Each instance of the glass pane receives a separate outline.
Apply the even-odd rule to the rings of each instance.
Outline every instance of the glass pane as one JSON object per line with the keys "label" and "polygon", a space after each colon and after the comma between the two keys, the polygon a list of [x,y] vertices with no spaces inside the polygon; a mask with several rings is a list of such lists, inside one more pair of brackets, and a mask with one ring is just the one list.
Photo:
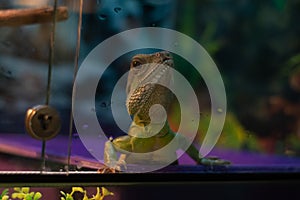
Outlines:
{"label": "glass pane", "polygon": [[[58,134],[55,138],[46,142],[45,159],[51,163],[46,164],[46,171],[59,170],[64,169],[68,152],[67,137],[69,130],[69,121],[71,106],[71,101],[73,73],[78,13],[75,9],[75,4],[70,1],[58,1],[55,10],[54,7],[54,1],[46,1],[42,0],[33,2],[31,1],[15,0],[17,1],[0,1],[0,31],[1,37],[0,41],[1,95],[1,120],[0,124],[1,130],[1,165],[0,169],[3,171],[10,170],[16,171],[32,170],[37,171],[41,170],[42,162],[42,138],[34,133],[38,132],[35,127],[30,135],[25,125],[32,123],[27,116],[27,124],[25,119],[27,112],[31,109],[37,111],[44,110],[37,105],[44,105],[48,104],[57,111],[62,123],[56,123],[55,117],[50,115],[49,122],[52,120],[57,124],[44,125],[49,131],[41,132],[40,134]],[[37,118],[38,126],[43,126],[42,118]],[[54,10],[56,15],[55,27],[53,24],[53,16]],[[48,84],[48,74],[52,74],[51,75]],[[49,73],[49,66],[51,69],[51,73]],[[52,32],[55,31],[54,38]],[[56,125],[58,128],[56,132]]]}
{"label": "glass pane", "polygon": [[[62,0],[54,1],[42,0],[36,1],[14,0],[0,2],[0,148],[1,172],[13,171],[20,172],[63,172],[82,173],[87,170],[92,173],[121,171],[128,172],[173,172],[177,173],[227,172],[299,172],[300,132],[300,68],[298,12],[299,1],[286,1],[254,2],[249,0],[241,1],[200,1],[142,0],[114,1],[86,0],[80,6],[80,1]],[[78,69],[75,85],[73,78]],[[70,125],[71,115],[75,123]]]}

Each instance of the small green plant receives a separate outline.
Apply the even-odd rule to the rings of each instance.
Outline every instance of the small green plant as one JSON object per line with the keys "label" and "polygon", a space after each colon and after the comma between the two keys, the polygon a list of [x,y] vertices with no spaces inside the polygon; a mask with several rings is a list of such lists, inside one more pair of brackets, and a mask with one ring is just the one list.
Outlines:
{"label": "small green plant", "polygon": [[[13,199],[30,200],[37,200],[41,199],[42,195],[40,192],[30,192],[30,188],[28,187],[17,187],[13,188],[14,192],[12,193],[10,198],[9,191],[9,189],[4,189],[0,195],[0,200],[9,200]],[[85,191],[82,187],[72,187],[72,189],[71,193],[66,193],[63,191],[59,191],[62,195],[61,200],[74,200],[73,195],[75,192],[79,192],[83,194],[83,199],[81,200],[103,200],[106,196],[113,195],[115,194],[111,192],[104,187],[97,187],[97,191],[95,195],[92,195],[92,197],[88,197],[87,193],[86,189]]]}
{"label": "small green plant", "polygon": [[59,192],[63,195],[61,198],[61,200],[74,200],[73,195],[75,192],[79,192],[83,194],[83,200],[103,200],[105,196],[114,195],[113,193],[109,191],[104,187],[97,187],[97,191],[95,195],[92,196],[94,197],[88,197],[87,195],[87,191],[85,190],[81,187],[72,187],[72,189],[71,193],[66,193],[62,191]]}
{"label": "small green plant", "polygon": [[31,200],[39,200],[42,196],[43,195],[39,192],[30,192],[30,188],[29,187],[25,187],[19,188],[21,187],[16,187],[15,186],[14,191],[11,196],[14,199]]}
{"label": "small green plant", "polygon": [[9,193],[9,189],[4,189],[1,194],[0,196],[0,200],[6,200],[13,199],[30,200],[39,200],[42,196],[43,195],[39,192],[30,192],[30,188],[28,187],[16,187],[13,189],[14,191],[11,196],[11,198],[10,197]]}
{"label": "small green plant", "polygon": [[8,200],[9,199],[8,192],[9,194],[9,190],[8,189],[4,189],[1,194],[0,196],[0,200]]}

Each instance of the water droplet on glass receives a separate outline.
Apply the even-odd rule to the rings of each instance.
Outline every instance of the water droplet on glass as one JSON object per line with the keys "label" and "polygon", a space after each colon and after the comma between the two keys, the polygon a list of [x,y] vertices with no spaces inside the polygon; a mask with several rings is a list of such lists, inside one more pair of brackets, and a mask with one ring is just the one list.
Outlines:
{"label": "water droplet on glass", "polygon": [[100,105],[101,108],[105,108],[110,107],[111,103],[109,102],[101,102]]}
{"label": "water droplet on glass", "polygon": [[115,7],[114,10],[117,14],[118,13],[123,9],[119,7]]}
{"label": "water droplet on glass", "polygon": [[82,127],[82,129],[87,129],[89,127],[88,124],[84,124]]}
{"label": "water droplet on glass", "polygon": [[103,108],[107,107],[107,106],[106,102],[103,102],[99,105]]}
{"label": "water droplet on glass", "polygon": [[222,108],[218,108],[217,111],[217,112],[222,113],[223,113],[223,109]]}
{"label": "water droplet on glass", "polygon": [[103,21],[107,19],[107,15],[103,14],[99,14],[98,17],[99,19]]}

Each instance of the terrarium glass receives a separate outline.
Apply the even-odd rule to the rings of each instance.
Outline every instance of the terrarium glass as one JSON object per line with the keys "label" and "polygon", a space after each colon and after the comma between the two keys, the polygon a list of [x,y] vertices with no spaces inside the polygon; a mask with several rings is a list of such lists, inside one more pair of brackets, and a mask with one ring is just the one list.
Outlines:
{"label": "terrarium glass", "polygon": [[[34,185],[40,174],[63,180],[66,174],[86,177],[85,182],[91,181],[90,176],[104,175],[102,180],[105,184],[117,173],[122,177],[110,182],[133,181],[124,174],[146,173],[161,175],[150,177],[142,174],[136,181],[163,181],[166,175],[191,174],[195,175],[228,174],[298,174],[300,169],[300,78],[299,11],[299,1],[222,1],[142,0],[115,1],[97,0],[42,0],[36,1],[24,0],[0,1],[0,175],[17,179],[17,175],[35,177],[29,185]],[[152,96],[159,95],[158,102],[163,101],[169,91],[175,96],[161,114],[161,106],[152,108],[163,120],[164,128],[158,130],[158,138],[166,132],[174,134],[174,139],[187,138],[187,143],[182,150],[176,147],[173,152],[163,152],[167,162],[152,169],[153,162],[134,163],[136,157],[130,157],[131,153],[138,153],[140,158],[161,162],[161,152],[145,155],[149,150],[155,152],[160,149],[146,140],[135,143],[135,136],[149,137],[148,133],[153,132],[155,117],[151,118],[152,122],[145,120],[143,106],[148,104]],[[164,70],[156,70],[157,65],[167,65],[165,60],[172,61],[170,68],[174,75],[163,80]],[[72,181],[64,180],[68,191],[60,193],[64,188],[51,188],[60,196],[72,192]],[[151,54],[162,59],[162,63],[157,64],[155,59],[148,63],[139,54]],[[121,144],[133,152],[124,152],[112,144],[119,138]],[[145,85],[159,83],[169,90],[150,89]],[[120,198],[123,189],[111,188],[115,195],[105,198]],[[87,188],[89,193],[97,195],[103,186],[97,184],[97,188]],[[138,102],[138,112],[132,112],[130,107],[132,102]],[[77,194],[82,196],[86,192],[84,188],[75,187]],[[159,138],[159,146],[166,141],[165,147],[173,143]],[[147,74],[142,71],[142,64],[149,64]],[[189,145],[195,146],[195,153],[190,156]],[[123,154],[128,159],[123,162],[118,160]],[[107,155],[116,162],[107,163]],[[138,151],[134,152],[138,145],[142,146]],[[26,188],[16,192],[28,192]],[[93,181],[88,186],[96,186]],[[170,159],[176,153],[177,158]]]}

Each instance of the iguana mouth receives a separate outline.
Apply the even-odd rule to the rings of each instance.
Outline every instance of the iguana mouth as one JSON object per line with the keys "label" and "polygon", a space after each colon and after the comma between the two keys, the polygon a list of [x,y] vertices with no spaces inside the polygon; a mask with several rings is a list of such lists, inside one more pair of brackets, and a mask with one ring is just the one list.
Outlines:
{"label": "iguana mouth", "polygon": [[171,54],[170,56],[170,53],[166,52],[164,57],[162,57],[162,60],[163,64],[169,64],[165,62],[167,62],[172,61],[173,64],[173,61]]}
{"label": "iguana mouth", "polygon": [[162,63],[164,65],[166,65],[170,67],[173,67],[173,59],[169,58],[165,58]]}

